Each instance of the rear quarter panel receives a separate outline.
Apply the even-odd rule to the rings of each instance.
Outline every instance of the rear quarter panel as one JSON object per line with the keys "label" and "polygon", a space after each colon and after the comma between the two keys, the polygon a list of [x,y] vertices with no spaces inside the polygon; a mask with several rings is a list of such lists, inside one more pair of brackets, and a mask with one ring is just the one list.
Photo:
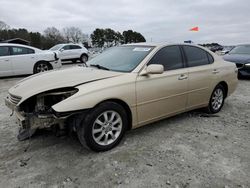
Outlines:
{"label": "rear quarter panel", "polygon": [[231,95],[236,89],[237,88],[238,80],[237,76],[238,74],[238,70],[235,64],[228,62],[224,61],[222,58],[218,57],[217,60],[218,62],[216,66],[217,68],[220,72],[218,75],[218,83],[223,81],[227,83],[228,87],[228,92],[227,96]]}

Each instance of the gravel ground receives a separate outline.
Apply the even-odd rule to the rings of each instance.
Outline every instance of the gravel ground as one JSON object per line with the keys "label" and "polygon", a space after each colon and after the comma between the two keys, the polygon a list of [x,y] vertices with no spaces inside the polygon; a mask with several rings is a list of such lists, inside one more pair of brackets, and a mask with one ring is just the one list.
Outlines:
{"label": "gravel ground", "polygon": [[56,137],[51,131],[41,131],[28,141],[20,142],[16,140],[17,128],[14,117],[10,117],[10,110],[6,108],[2,99],[7,95],[7,90],[22,78],[9,78],[0,80],[0,187],[116,187],[171,187],[180,188],[211,187],[215,188],[250,187],[250,80],[241,80],[235,93],[226,100],[223,110],[215,116],[209,117],[202,115],[199,111],[186,113],[128,132],[119,146],[110,151],[102,153],[95,153],[82,148],[75,136]]}

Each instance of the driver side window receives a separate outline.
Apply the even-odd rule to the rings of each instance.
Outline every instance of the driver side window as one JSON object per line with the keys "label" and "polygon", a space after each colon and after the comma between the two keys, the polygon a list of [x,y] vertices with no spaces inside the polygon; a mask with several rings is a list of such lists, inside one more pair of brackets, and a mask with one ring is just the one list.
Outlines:
{"label": "driver side window", "polygon": [[168,46],[159,50],[153,57],[148,64],[148,65],[153,64],[162,64],[164,67],[164,71],[177,69],[182,68],[184,67],[182,57],[181,51],[179,46]]}

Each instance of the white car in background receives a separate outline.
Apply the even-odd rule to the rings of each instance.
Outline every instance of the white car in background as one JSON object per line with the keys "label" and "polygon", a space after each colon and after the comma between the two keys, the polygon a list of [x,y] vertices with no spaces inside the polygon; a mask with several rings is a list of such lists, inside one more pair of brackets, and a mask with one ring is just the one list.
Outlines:
{"label": "white car in background", "polygon": [[22,75],[33,74],[59,68],[62,66],[57,54],[53,52],[45,51],[29,46],[17,44],[5,43],[0,43],[0,77],[19,75]]}
{"label": "white car in background", "polygon": [[87,62],[89,57],[88,54],[88,50],[83,46],[79,44],[68,43],[66,44],[60,44],[56,45],[49,49],[51,51],[57,51],[61,60],[64,62],[67,61],[73,61],[71,62],[76,63],[78,59],[79,60],[83,63],[85,63]]}

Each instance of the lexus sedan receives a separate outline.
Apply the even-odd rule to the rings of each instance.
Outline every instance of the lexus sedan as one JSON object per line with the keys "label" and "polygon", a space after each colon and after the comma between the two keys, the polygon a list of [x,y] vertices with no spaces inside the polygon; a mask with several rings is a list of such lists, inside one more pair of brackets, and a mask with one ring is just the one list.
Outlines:
{"label": "lexus sedan", "polygon": [[18,44],[4,43],[0,43],[0,77],[12,76],[17,75],[22,75],[33,74],[58,68],[62,67],[60,59],[57,57],[57,53],[53,52],[40,50],[40,49],[25,45]]}
{"label": "lexus sedan", "polygon": [[237,69],[235,64],[229,63],[210,51],[198,46],[186,44],[158,44],[138,43],[111,48],[87,62],[87,67],[81,66],[49,72],[24,79],[11,88],[5,100],[6,105],[15,113],[21,128],[18,137],[20,141],[29,137],[38,129],[55,127],[59,130],[76,131],[81,144],[95,151],[105,151],[111,149],[119,143],[127,130],[133,129],[177,114],[199,108],[205,108],[208,113],[216,113],[220,111],[226,98],[237,88]]}
{"label": "lexus sedan", "polygon": [[239,70],[238,69],[238,74],[239,78],[246,77],[250,77],[250,44],[248,45],[241,45],[237,46],[230,51],[227,55],[223,56],[224,60],[229,61],[235,63]]}

